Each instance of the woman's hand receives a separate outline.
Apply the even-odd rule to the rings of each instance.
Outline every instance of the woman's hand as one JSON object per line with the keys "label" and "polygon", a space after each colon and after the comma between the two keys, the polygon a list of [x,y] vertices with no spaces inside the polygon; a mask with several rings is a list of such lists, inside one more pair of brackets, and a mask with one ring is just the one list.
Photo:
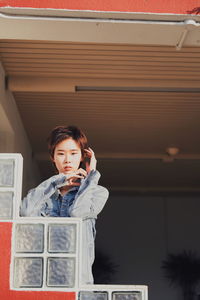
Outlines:
{"label": "woman's hand", "polygon": [[84,149],[85,153],[86,151],[86,155],[89,159],[90,157],[90,162],[87,162],[86,160],[86,170],[87,174],[92,170],[96,170],[96,167],[97,161],[95,157],[94,151],[89,147],[88,149]]}
{"label": "woman's hand", "polygon": [[80,182],[77,182],[78,179],[82,179],[86,177],[87,176],[87,172],[84,169],[80,168],[78,170],[73,173],[69,174],[66,175],[66,186],[80,186]]}

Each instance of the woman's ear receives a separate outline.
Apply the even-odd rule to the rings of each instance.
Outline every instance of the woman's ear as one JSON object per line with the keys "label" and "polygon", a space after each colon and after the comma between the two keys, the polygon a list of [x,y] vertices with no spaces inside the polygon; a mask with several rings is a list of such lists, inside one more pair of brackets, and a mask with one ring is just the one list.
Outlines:
{"label": "woman's ear", "polygon": [[54,161],[54,160],[52,156],[50,154],[50,159],[53,163]]}
{"label": "woman's ear", "polygon": [[81,162],[83,162],[85,160],[86,156],[86,152],[84,150],[82,151]]}

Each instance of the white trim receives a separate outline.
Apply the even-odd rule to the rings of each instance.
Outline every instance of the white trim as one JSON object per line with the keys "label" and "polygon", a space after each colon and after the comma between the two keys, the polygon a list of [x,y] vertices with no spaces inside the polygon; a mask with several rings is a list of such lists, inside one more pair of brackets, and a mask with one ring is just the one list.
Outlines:
{"label": "white trim", "polygon": [[18,39],[29,40],[81,42],[102,43],[126,43],[130,44],[170,46],[176,46],[180,41],[182,35],[186,28],[188,32],[183,46],[200,46],[199,34],[199,30],[196,29],[199,25],[192,16],[189,20],[187,15],[184,21],[149,20],[118,19],[86,18],[78,18],[54,16],[32,16],[28,15],[24,16],[16,15],[7,15],[0,13],[0,36],[1,39]]}
{"label": "white trim", "polygon": [[77,233],[77,249],[81,249],[80,250],[77,254],[77,258],[79,262],[77,265],[77,271],[76,269],[78,276],[78,287],[81,286],[82,278],[82,240],[83,236],[82,229],[82,222],[78,225],[79,227],[77,232],[79,232],[79,236]]}
{"label": "white trim", "polygon": [[183,21],[187,19],[192,19],[200,22],[200,15],[192,14],[165,13],[145,12],[140,12],[118,11],[108,11],[86,10],[65,9],[43,8],[17,7],[4,6],[6,7],[0,7],[0,12],[6,15],[10,15],[33,16],[46,16],[76,18],[92,18],[113,19],[144,20],[163,20],[172,21],[170,20],[179,21]]}
{"label": "white trim", "polygon": [[15,219],[19,217],[19,209],[21,202],[22,191],[22,187],[23,165],[23,158],[21,154],[19,154],[15,157],[19,157],[15,160],[15,164],[16,164],[14,169],[15,175],[15,183],[14,187],[15,189],[13,211],[14,215],[13,213],[14,220]]}

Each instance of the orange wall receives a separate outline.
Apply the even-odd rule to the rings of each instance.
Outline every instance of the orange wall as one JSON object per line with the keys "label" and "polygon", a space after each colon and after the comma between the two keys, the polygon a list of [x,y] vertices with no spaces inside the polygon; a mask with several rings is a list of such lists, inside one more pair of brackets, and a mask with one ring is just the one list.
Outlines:
{"label": "orange wall", "polygon": [[11,245],[11,241],[12,223],[0,222],[0,299],[19,300],[71,300],[75,300],[75,293],[65,292],[56,292],[50,291],[52,292],[29,291],[11,291],[9,287],[9,281],[10,263],[11,251],[10,253]]}
{"label": "orange wall", "polygon": [[71,0],[0,0],[0,6],[22,7],[43,8],[65,9],[76,10],[86,10],[109,11],[137,12],[165,13],[185,14],[197,7],[200,7],[200,0],[75,0],[77,1]]}

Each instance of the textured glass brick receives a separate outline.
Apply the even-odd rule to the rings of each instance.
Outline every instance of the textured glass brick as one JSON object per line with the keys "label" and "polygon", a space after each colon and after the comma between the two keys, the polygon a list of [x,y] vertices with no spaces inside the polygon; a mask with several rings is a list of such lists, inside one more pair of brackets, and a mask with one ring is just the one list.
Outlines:
{"label": "textured glass brick", "polygon": [[42,258],[28,258],[22,257],[24,258],[15,258],[14,271],[14,285],[16,288],[29,287],[42,287],[43,277],[42,272],[43,274],[43,262]]}
{"label": "textured glass brick", "polygon": [[131,291],[129,292],[113,292],[112,296],[112,300],[142,300],[142,296],[141,292]]}
{"label": "textured glass brick", "polygon": [[0,186],[4,186],[5,187],[10,186],[8,187],[13,186],[14,182],[14,162],[15,161],[11,160],[0,159]]}
{"label": "textured glass brick", "polygon": [[10,219],[12,218],[12,214],[13,208],[12,210],[13,204],[13,193],[11,192],[0,192],[0,219]]}
{"label": "textured glass brick", "polygon": [[47,286],[51,286],[58,287],[58,286],[63,287],[72,287],[74,286],[75,276],[75,262],[74,258],[48,258],[47,277]]}
{"label": "textured glass brick", "polygon": [[76,249],[76,224],[51,224],[50,226],[49,224],[48,237],[48,252],[53,253],[74,253]]}
{"label": "textured glass brick", "polygon": [[16,227],[15,242],[16,252],[40,253],[43,252],[44,244],[44,225],[42,224],[17,224]]}
{"label": "textured glass brick", "polygon": [[100,292],[86,291],[83,291],[79,292],[79,300],[108,300],[108,293],[106,292]]}

